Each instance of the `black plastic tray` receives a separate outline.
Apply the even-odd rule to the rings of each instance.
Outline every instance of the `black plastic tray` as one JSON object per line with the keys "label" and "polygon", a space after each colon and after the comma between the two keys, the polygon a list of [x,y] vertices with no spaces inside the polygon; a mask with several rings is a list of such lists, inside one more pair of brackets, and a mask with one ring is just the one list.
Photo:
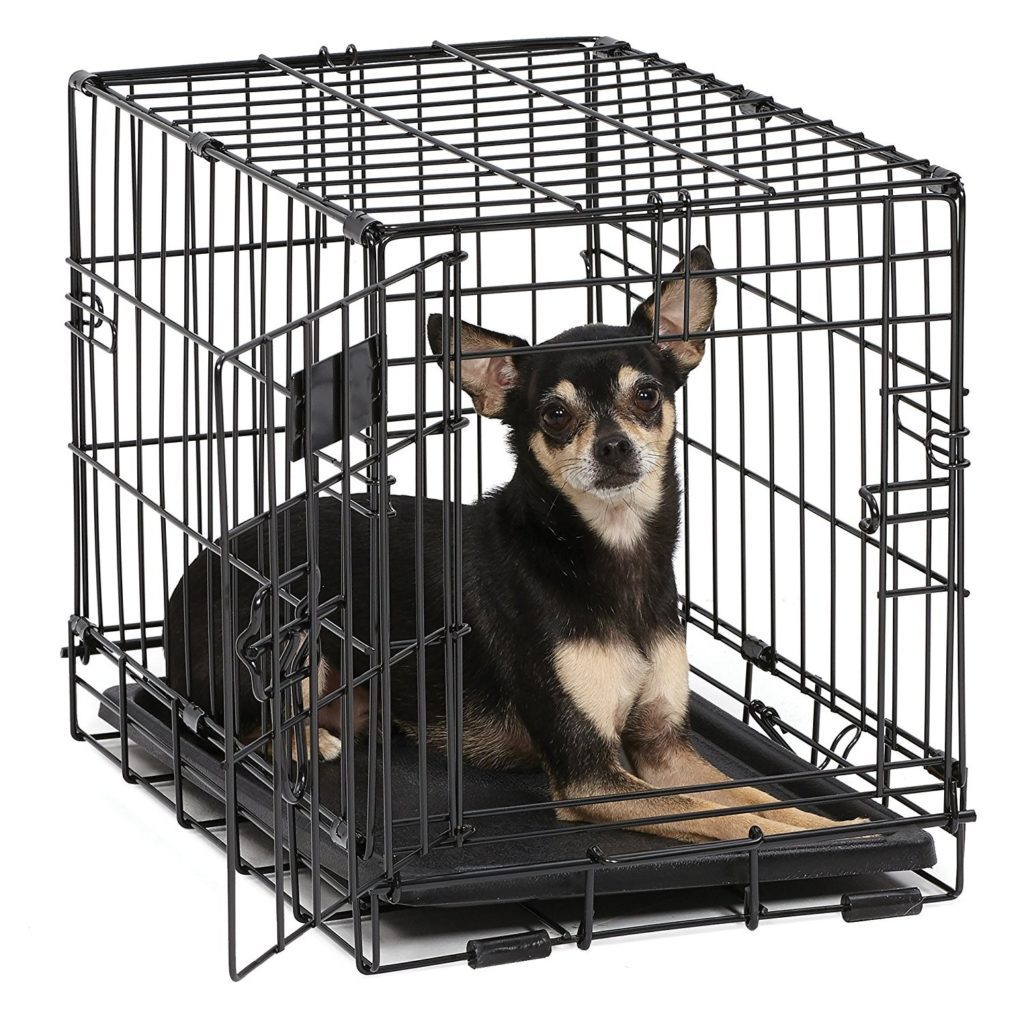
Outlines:
{"label": "black plastic tray", "polygon": [[[631,864],[599,866],[595,878],[595,892],[602,894],[747,884],[749,861],[743,853],[703,853],[656,857],[656,852],[679,848],[681,843],[638,832],[593,827],[579,828],[558,821],[551,811],[470,818],[475,830],[463,847],[441,846],[402,866],[398,901],[412,905],[457,905],[578,896],[583,892],[587,849],[596,845],[609,857],[624,853],[650,852],[652,856]],[[845,838],[765,840],[759,851],[759,877],[762,882],[801,881],[924,869],[935,864],[934,843],[928,831],[910,827]],[[696,694],[690,695],[695,747],[711,762],[735,778],[815,771],[813,767]],[[465,766],[464,793],[466,811],[549,801],[543,774],[500,773]],[[170,764],[171,736],[166,710],[139,686],[128,686],[129,736],[154,758]],[[417,813],[418,781],[417,749],[410,740],[396,735],[391,743],[394,812]],[[189,777],[215,799],[223,782],[222,764],[203,739],[183,729],[181,737],[182,760],[200,775]],[[272,823],[272,791],[255,776],[239,767],[237,781],[238,803],[255,824],[266,827]],[[792,792],[772,787],[780,799],[853,792],[834,778],[816,777],[796,783]],[[321,865],[343,880],[349,866],[345,848],[325,829],[321,831]],[[443,757],[431,752],[428,763],[429,811],[442,813],[446,805]],[[872,802],[853,797],[847,802],[828,806],[833,818],[874,817],[892,819],[892,812]],[[338,762],[320,763],[320,806],[329,812],[340,795]],[[369,882],[383,873],[381,820],[377,815],[372,856],[360,862],[360,881]],[[481,879],[483,875],[506,867],[546,864],[553,862],[578,862],[573,868]],[[110,704],[101,704],[100,717],[117,726],[117,687],[104,693]],[[415,846],[418,830],[414,824],[396,827],[396,847]],[[297,817],[298,851],[308,857],[310,837],[308,817]],[[554,829],[559,833],[497,842],[487,838]],[[366,784],[366,768],[357,769],[357,784]],[[365,819],[357,819],[359,831],[365,833]]]}

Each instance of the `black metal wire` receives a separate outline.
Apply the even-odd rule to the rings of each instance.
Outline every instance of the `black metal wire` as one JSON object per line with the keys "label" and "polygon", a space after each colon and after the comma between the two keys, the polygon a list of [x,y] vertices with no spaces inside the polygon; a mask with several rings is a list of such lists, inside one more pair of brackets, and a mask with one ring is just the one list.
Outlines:
{"label": "black metal wire", "polygon": [[[592,825],[498,830],[499,819],[557,805],[467,806],[463,766],[463,498],[487,489],[481,422],[434,369],[495,353],[464,353],[458,338],[462,315],[496,326],[506,307],[516,307],[530,342],[512,355],[549,354],[547,310],[560,297],[588,322],[619,322],[668,277],[690,282],[691,268],[671,266],[699,241],[714,246],[721,312],[704,369],[682,393],[679,415],[684,520],[682,616],[716,658],[692,672],[781,746],[802,751],[835,791],[813,799],[826,807],[853,796],[879,799],[904,815],[898,824],[944,829],[957,840],[954,884],[920,869],[925,904],[955,897],[962,889],[966,809],[963,294],[965,195],[957,175],[794,108],[614,39],[575,37],[337,53],[72,76],[69,98],[69,317],[75,592],[67,644],[71,731],[227,852],[229,971],[237,980],[316,925],[371,972],[457,961],[466,953],[385,962],[379,922],[407,885],[461,880],[417,873],[417,860],[442,847],[482,848],[558,836],[579,839],[579,857],[462,872],[461,881],[500,883],[553,872],[578,874],[583,902],[575,929],[533,904],[524,909],[553,945],[676,927],[848,910],[848,900],[764,907],[757,838],[711,845],[746,862],[744,911],[595,929],[596,870],[677,852],[679,846],[615,855],[587,847]],[[206,651],[223,673],[223,699],[178,697],[159,677],[164,614],[174,584],[200,549],[207,549],[207,586],[220,584],[221,653],[207,624]],[[371,728],[391,728],[391,667],[413,658],[416,666],[418,791],[408,810],[396,798],[390,734],[356,740],[356,693],[367,694]],[[293,474],[286,442],[305,412],[290,381],[337,351],[342,361],[336,446],[305,445]],[[391,634],[389,554],[392,483],[407,474],[414,497],[415,636]],[[351,522],[341,524],[341,590],[319,597],[317,530],[325,497],[369,520],[371,552],[353,571]],[[248,960],[239,954],[235,889],[242,873],[264,883],[276,897],[271,944]],[[431,630],[425,618],[424,501],[442,498],[444,625]],[[355,431],[346,410],[351,350],[376,341],[379,418]],[[428,649],[445,656],[447,752],[435,785],[426,736]],[[325,797],[314,752],[325,706],[341,707],[340,796]],[[321,631],[342,641],[340,687],[299,692],[317,666]],[[255,581],[268,606],[254,613],[244,666],[234,649],[241,580]],[[239,682],[251,674],[265,697],[260,732],[238,739]],[[168,720],[168,750],[131,714],[127,694],[137,688]],[[222,757],[225,779],[214,784],[182,751],[186,729]],[[80,694],[114,707],[116,731],[92,732],[81,724]],[[186,797],[189,780],[225,805],[222,821],[193,818]],[[247,807],[236,786],[243,773],[274,798],[269,823]],[[246,825],[271,838],[273,861],[257,867],[242,852]],[[113,662],[116,700],[84,676],[93,655]],[[429,311],[445,319],[442,355],[430,355],[419,338]],[[133,741],[165,758],[168,773],[142,775],[133,766]],[[351,629],[355,594],[372,601],[366,642]],[[307,543],[278,534],[277,517],[304,515]],[[302,819],[317,825],[308,859],[289,846]],[[265,541],[255,565],[237,555],[238,538],[257,531]],[[331,875],[321,860],[327,842],[346,849],[345,875]],[[541,251],[569,236],[578,244],[553,267]],[[773,692],[792,702],[785,719],[761,698]],[[767,789],[811,774],[753,778]],[[651,790],[653,796],[718,790],[720,786]],[[813,455],[816,431],[826,432],[827,461]],[[187,580],[184,639],[203,635],[190,627]],[[601,798],[558,801],[583,810]],[[824,652],[815,647],[816,624],[827,632]]]}

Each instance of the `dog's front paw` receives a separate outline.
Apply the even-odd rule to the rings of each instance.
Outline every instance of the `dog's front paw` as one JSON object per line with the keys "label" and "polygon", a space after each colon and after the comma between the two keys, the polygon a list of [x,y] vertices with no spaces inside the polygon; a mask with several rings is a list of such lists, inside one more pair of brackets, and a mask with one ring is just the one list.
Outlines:
{"label": "dog's front paw", "polygon": [[338,759],[341,753],[342,743],[340,739],[324,728],[320,728],[318,732],[318,745],[319,755],[322,760],[331,761]]}
{"label": "dog's front paw", "polygon": [[872,821],[870,817],[858,817],[853,819],[841,820],[829,820],[827,828],[842,828],[858,826]]}

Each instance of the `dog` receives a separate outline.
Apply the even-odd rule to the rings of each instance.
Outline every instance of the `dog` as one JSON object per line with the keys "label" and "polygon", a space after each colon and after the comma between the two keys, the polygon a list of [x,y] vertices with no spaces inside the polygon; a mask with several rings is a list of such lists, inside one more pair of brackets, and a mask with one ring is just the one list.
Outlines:
{"label": "dog", "polygon": [[[633,819],[643,831],[686,842],[743,838],[754,827],[773,835],[843,825],[780,802],[751,787],[722,787],[697,794],[642,796],[653,788],[723,784],[729,779],[695,751],[688,736],[688,659],[672,564],[680,525],[674,396],[702,359],[718,296],[710,252],[701,245],[662,283],[656,341],[654,295],[638,306],[627,327],[591,324],[572,328],[547,341],[539,354],[511,354],[527,342],[462,321],[461,353],[490,352],[488,357],[462,359],[459,382],[480,415],[504,422],[516,466],[510,482],[463,509],[463,609],[470,631],[463,639],[463,752],[466,762],[497,769],[544,768],[553,802],[621,795],[625,798],[555,808],[562,820],[607,823]],[[203,550],[170,598],[165,646],[170,687],[200,702],[212,700],[213,717],[221,721],[223,661],[219,556]],[[414,498],[394,495],[389,531],[390,615],[394,639],[416,639]],[[442,502],[422,501],[426,630],[444,627]],[[368,519],[351,511],[352,633],[366,641],[371,627]],[[342,505],[334,498],[320,498],[318,529],[321,600],[341,592]],[[448,730],[443,646],[426,648],[426,737],[430,746],[445,748]],[[409,656],[391,666],[391,706],[396,728],[416,737],[419,712],[416,657]],[[317,673],[319,698],[339,688],[342,642],[323,631]],[[301,507],[278,516],[278,552],[290,537],[292,568],[305,562],[306,510]],[[341,707],[337,700],[319,709],[319,756],[330,761],[341,753]],[[233,552],[255,570],[270,557],[266,522],[239,536]],[[236,705],[239,732],[250,738],[260,732],[261,704],[242,676]],[[239,631],[252,624],[257,583],[237,574],[234,626]],[[435,357],[457,326],[433,314],[426,334]],[[351,692],[357,731],[371,733],[366,685]],[[715,814],[721,809],[775,804],[749,814]],[[610,348],[598,342],[639,336],[651,339]],[[303,682],[302,705],[309,708],[309,672]],[[687,312],[689,340],[666,340],[683,332]],[[185,583],[188,591],[189,635],[185,635]]]}

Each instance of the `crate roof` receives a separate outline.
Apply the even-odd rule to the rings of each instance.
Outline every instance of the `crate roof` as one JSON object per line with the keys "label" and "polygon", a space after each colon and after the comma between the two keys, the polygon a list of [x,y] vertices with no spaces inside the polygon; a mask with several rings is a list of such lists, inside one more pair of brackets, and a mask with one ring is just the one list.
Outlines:
{"label": "crate roof", "polygon": [[443,42],[413,49],[329,52],[308,56],[76,75],[72,80],[84,91],[105,98],[186,142],[198,154],[231,165],[340,221],[347,236],[364,242],[387,231],[436,231],[452,227],[528,223],[537,216],[618,213],[654,202],[676,208],[830,199],[901,188],[955,188],[956,175],[765,95],[612,38],[578,37],[540,40],[449,45]]}

